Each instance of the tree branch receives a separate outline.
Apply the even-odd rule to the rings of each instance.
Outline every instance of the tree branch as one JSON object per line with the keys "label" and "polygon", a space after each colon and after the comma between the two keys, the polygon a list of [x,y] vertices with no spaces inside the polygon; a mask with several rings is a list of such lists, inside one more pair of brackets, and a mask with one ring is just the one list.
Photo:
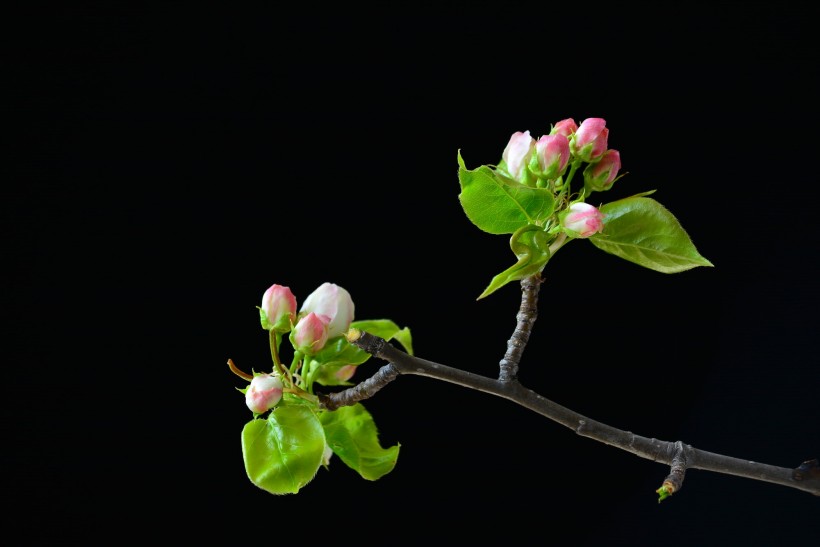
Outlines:
{"label": "tree branch", "polygon": [[499,381],[513,381],[517,379],[519,363],[522,355],[530,336],[531,331],[537,317],[537,308],[538,296],[542,279],[539,274],[521,280],[522,295],[520,307],[516,316],[517,322],[516,327],[507,344],[507,351],[499,364],[500,370]]}
{"label": "tree branch", "polygon": [[626,451],[640,457],[671,466],[671,471],[658,492],[662,499],[681,489],[686,469],[699,469],[777,484],[820,495],[820,478],[816,460],[808,460],[794,470],[726,456],[694,448],[679,441],[671,442],[640,436],[591,419],[558,404],[526,388],[517,380],[497,380],[412,356],[395,347],[382,338],[352,328],[348,335],[349,342],[374,356],[389,362],[371,378],[352,388],[336,393],[320,395],[320,405],[329,410],[351,404],[369,397],[401,374],[413,374],[437,379],[504,398],[569,428],[580,435]]}

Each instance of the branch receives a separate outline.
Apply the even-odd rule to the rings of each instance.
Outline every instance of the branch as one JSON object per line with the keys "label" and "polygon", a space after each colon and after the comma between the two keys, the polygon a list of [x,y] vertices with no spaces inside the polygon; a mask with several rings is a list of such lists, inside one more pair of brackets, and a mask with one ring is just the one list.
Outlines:
{"label": "branch", "polygon": [[499,364],[500,370],[499,381],[513,381],[517,379],[519,362],[530,336],[531,331],[537,317],[537,306],[538,296],[542,279],[539,274],[526,278],[521,281],[522,294],[520,307],[516,316],[517,322],[516,327],[507,344],[507,351]]}
{"label": "branch", "polygon": [[681,489],[686,469],[699,469],[777,484],[820,495],[820,477],[817,460],[811,460],[794,469],[784,468],[731,457],[697,449],[680,441],[672,442],[648,438],[595,421],[556,403],[526,388],[517,380],[497,380],[412,356],[391,345],[385,339],[352,328],[348,335],[349,342],[376,357],[388,362],[376,375],[356,386],[338,393],[320,395],[320,405],[330,410],[356,402],[370,396],[401,374],[412,374],[444,381],[504,398],[533,411],[571,429],[580,435],[626,451],[640,457],[671,466],[671,471],[658,491],[661,500]]}

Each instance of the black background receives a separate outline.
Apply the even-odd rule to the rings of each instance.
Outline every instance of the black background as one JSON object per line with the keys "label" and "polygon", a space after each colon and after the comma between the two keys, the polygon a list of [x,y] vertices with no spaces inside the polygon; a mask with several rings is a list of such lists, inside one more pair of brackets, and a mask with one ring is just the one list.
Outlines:
{"label": "black background", "polygon": [[[681,492],[659,505],[655,493],[668,468],[582,437],[511,402],[418,376],[401,377],[365,403],[379,426],[382,445],[402,444],[396,470],[378,481],[366,482],[336,460],[297,495],[271,496],[249,483],[242,464],[239,432],[251,416],[225,363],[230,357],[244,370],[269,366],[268,346],[255,308],[272,282],[289,286],[300,301],[323,281],[336,282],[353,294],[357,319],[386,317],[411,328],[420,357],[494,377],[514,324],[520,294],[514,284],[476,302],[491,277],[514,262],[506,237],[484,234],[469,223],[458,203],[457,150],[470,168],[497,162],[512,131],[544,134],[558,119],[604,117],[627,173],[601,202],[653,189],[715,266],[668,276],[643,269],[577,241],[563,249],[548,265],[534,334],[521,362],[521,382],[552,400],[610,425],[664,440],[681,440],[702,449],[789,468],[820,455],[820,370],[816,356],[818,51],[813,26],[818,9],[748,4],[636,9],[447,2],[280,11],[75,9],[13,17],[5,62],[15,96],[4,112],[20,126],[8,141],[3,210],[7,377],[4,396],[5,528],[15,542],[109,544],[133,539],[379,545],[401,542],[535,542],[558,545],[808,545],[816,536],[820,499],[782,486],[692,469]],[[378,368],[375,358],[362,366],[361,376]]]}

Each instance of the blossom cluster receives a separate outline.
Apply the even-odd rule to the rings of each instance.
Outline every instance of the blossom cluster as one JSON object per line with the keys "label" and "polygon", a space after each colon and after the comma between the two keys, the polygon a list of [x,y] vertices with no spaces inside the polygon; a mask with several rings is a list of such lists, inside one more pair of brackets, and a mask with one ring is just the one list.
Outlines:
{"label": "blossom cluster", "polygon": [[549,133],[536,139],[527,131],[513,133],[502,155],[502,160],[498,167],[500,171],[517,182],[531,187],[552,188],[558,193],[566,187],[581,164],[587,164],[582,173],[585,193],[578,200],[569,202],[566,209],[560,213],[562,231],[570,237],[586,238],[602,231],[604,226],[603,216],[597,208],[583,202],[584,196],[596,191],[601,192],[611,188],[621,168],[620,152],[608,147],[609,130],[603,118],[587,118],[579,125],[570,117],[554,124]]}
{"label": "blossom cluster", "polygon": [[339,336],[347,332],[354,317],[355,307],[349,292],[336,284],[325,282],[306,298],[300,310],[296,314],[297,302],[295,296],[289,288],[281,285],[275,284],[268,288],[263,295],[260,316],[262,328],[282,333],[290,332],[290,340],[296,350],[306,355],[313,355],[322,349],[329,339]]}
{"label": "blossom cluster", "polygon": [[[264,292],[260,309],[260,321],[263,329],[279,335],[289,333],[289,339],[295,351],[306,356],[314,355],[324,348],[329,340],[347,332],[354,318],[355,307],[349,292],[336,284],[325,282],[307,297],[297,313],[297,299],[289,287],[277,284],[273,284]],[[276,406],[282,398],[284,386],[279,372],[275,370],[270,374],[256,374],[245,392],[246,404],[254,413],[262,413]],[[338,373],[342,380],[349,379],[356,367],[343,367]]]}

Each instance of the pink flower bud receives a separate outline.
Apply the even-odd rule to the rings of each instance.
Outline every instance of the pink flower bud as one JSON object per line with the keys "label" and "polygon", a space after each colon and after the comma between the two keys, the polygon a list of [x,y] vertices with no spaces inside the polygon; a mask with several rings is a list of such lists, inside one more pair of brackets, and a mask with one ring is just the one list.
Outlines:
{"label": "pink flower bud", "polygon": [[290,335],[290,340],[294,348],[298,351],[306,355],[313,355],[322,349],[325,345],[328,339],[328,328],[329,320],[328,316],[318,314],[311,312],[301,318],[294,327]]}
{"label": "pink flower bud", "polygon": [[343,382],[347,382],[353,376],[357,369],[356,365],[349,364],[341,367],[336,371],[334,376],[338,381]]}
{"label": "pink flower bud", "polygon": [[295,297],[289,288],[278,284],[274,284],[266,290],[263,296],[262,301],[260,317],[262,326],[265,330],[274,330],[281,333],[290,331],[292,321],[294,321],[296,316],[297,302]]}
{"label": "pink flower bud", "polygon": [[245,393],[246,404],[251,411],[258,414],[265,412],[278,404],[282,397],[283,391],[283,384],[281,380],[278,376],[269,374],[260,374],[253,377],[249,386]]}
{"label": "pink flower bud", "polygon": [[328,386],[349,385],[348,382],[355,373],[357,366],[352,364],[343,364],[335,362],[320,365],[316,371],[314,377],[314,381],[319,384]]}
{"label": "pink flower bud", "polygon": [[565,233],[574,238],[587,238],[602,231],[604,227],[604,221],[602,213],[595,207],[589,204],[582,202],[577,202],[570,205],[570,207],[560,215],[561,223]]}
{"label": "pink flower bud", "polygon": [[502,155],[502,159],[506,165],[506,170],[511,177],[519,182],[523,182],[526,177],[526,168],[535,150],[535,141],[531,136],[529,131],[523,132],[515,132],[511,137]]}
{"label": "pink flower bud", "polygon": [[608,129],[605,120],[601,118],[587,118],[581,124],[573,137],[570,141],[571,152],[587,162],[594,162],[600,159],[603,154],[606,150],[608,145]]}
{"label": "pink flower bud", "polygon": [[554,179],[561,175],[568,163],[570,157],[569,142],[567,138],[559,133],[552,135],[545,135],[540,138],[536,144],[536,152],[539,165],[544,177],[548,179]]}
{"label": "pink flower bud", "polygon": [[599,161],[588,165],[583,172],[585,186],[594,191],[605,191],[610,189],[621,167],[621,162],[619,152],[613,149],[609,149],[604,153]]}
{"label": "pink flower bud", "polygon": [[300,311],[300,316],[312,312],[328,318],[328,338],[332,338],[346,333],[349,329],[354,317],[355,306],[348,291],[338,285],[325,282],[306,298]]}
{"label": "pink flower bud", "polygon": [[573,118],[569,118],[560,121],[555,124],[552,129],[550,135],[562,135],[568,139],[570,139],[571,135],[577,131],[578,127],[576,123]]}

